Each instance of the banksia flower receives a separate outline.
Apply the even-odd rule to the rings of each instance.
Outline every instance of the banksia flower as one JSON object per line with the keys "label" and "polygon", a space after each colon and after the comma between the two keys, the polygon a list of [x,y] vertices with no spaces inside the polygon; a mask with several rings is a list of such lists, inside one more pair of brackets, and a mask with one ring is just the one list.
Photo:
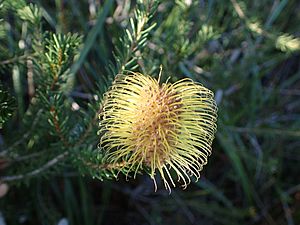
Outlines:
{"label": "banksia flower", "polygon": [[160,81],[149,76],[138,73],[132,73],[128,75],[118,75],[115,80],[111,88],[104,96],[103,109],[100,115],[100,132],[101,136],[100,145],[108,154],[106,159],[113,165],[121,170],[134,171],[134,177],[140,169],[146,169],[153,180],[156,188],[155,175],[159,172],[166,188],[170,190],[170,184],[175,187],[173,171],[177,176],[177,181],[181,183],[184,188],[190,181],[191,176],[199,178],[203,165],[207,164],[207,159],[211,152],[211,146],[216,130],[216,114],[217,108],[211,91],[201,85],[196,83],[189,79],[183,79],[173,84],[169,83],[160,84]]}

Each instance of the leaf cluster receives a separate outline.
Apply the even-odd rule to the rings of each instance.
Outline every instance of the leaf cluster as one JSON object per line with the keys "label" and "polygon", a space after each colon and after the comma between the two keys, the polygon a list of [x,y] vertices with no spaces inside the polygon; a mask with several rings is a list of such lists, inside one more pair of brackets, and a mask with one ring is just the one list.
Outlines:
{"label": "leaf cluster", "polygon": [[[44,9],[36,4],[23,4],[14,2],[6,2],[6,13],[14,13],[16,22],[29,27],[38,26],[27,33],[19,36],[24,44],[22,50],[14,51],[14,57],[3,62],[7,71],[18,71],[14,77],[13,83],[28,82],[27,87],[32,89],[29,98],[29,102],[24,106],[22,91],[22,84],[16,92],[19,111],[25,110],[24,114],[15,115],[21,121],[18,125],[11,122],[11,126],[19,126],[19,132],[11,139],[6,142],[7,146],[2,150],[1,155],[8,158],[13,164],[20,161],[20,166],[13,168],[9,167],[2,181],[22,181],[37,176],[44,175],[63,168],[64,163],[68,162],[84,174],[101,179],[115,177],[118,171],[105,163],[104,152],[98,148],[97,123],[98,115],[101,110],[102,95],[109,84],[109,80],[115,75],[122,72],[126,69],[133,69],[138,67],[137,61],[141,57],[138,53],[144,48],[150,32],[156,25],[150,22],[158,5],[158,1],[138,2],[126,29],[122,30],[124,34],[116,45],[112,59],[105,73],[111,74],[96,80],[96,90],[87,94],[87,101],[77,97],[74,88],[75,67],[82,58],[80,53],[84,54],[84,48],[88,45],[91,35],[84,41],[82,36],[77,33],[70,33],[63,34],[43,29],[41,25]],[[15,31],[18,35],[19,27],[15,26]],[[8,131],[7,138],[12,134]],[[102,13],[107,13],[105,7]],[[104,19],[100,13],[99,19]],[[2,54],[4,58],[9,56]]]}

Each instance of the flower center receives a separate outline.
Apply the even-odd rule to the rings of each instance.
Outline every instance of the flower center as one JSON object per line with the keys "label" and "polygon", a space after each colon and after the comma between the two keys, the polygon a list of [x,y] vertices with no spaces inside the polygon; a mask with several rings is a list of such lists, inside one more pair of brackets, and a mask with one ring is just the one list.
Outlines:
{"label": "flower center", "polygon": [[167,158],[175,143],[173,136],[178,133],[178,117],[182,107],[181,100],[176,92],[172,91],[167,85],[165,85],[156,88],[150,87],[141,95],[141,100],[136,113],[138,118],[132,127],[133,131],[133,144],[134,142],[136,151],[141,151],[140,157],[143,157],[143,162],[150,167],[151,162],[163,164]]}

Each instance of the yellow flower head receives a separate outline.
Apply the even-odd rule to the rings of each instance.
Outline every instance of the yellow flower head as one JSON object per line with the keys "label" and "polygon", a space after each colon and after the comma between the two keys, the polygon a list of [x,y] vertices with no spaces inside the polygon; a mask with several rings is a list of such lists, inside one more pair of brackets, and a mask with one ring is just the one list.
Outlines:
{"label": "yellow flower head", "polygon": [[135,171],[134,177],[137,171],[143,168],[147,168],[150,176],[154,181],[156,189],[155,174],[159,172],[166,188],[170,190],[170,183],[175,187],[174,181],[170,171],[176,172],[178,182],[185,188],[190,181],[190,177],[194,176],[198,179],[203,166],[207,163],[207,159],[211,152],[211,146],[216,130],[217,107],[213,97],[213,92],[189,79],[183,79],[173,84],[168,83],[160,84],[159,81],[149,76],[138,73],[132,73],[128,75],[118,75],[115,80],[110,90],[105,94],[103,106],[103,110],[99,117],[101,118],[99,133],[102,134],[100,145],[108,154],[108,161],[123,168],[126,168],[128,172]]}

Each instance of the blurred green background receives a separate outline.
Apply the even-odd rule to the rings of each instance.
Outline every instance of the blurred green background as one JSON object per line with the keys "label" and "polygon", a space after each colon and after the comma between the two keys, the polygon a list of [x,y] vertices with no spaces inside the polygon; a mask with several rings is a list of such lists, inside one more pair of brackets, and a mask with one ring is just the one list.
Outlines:
{"label": "blurred green background", "polygon": [[[8,193],[0,199],[0,224],[15,224],[142,225],[183,225],[246,224],[275,225],[280,224],[295,225],[300,224],[300,41],[300,2],[296,0],[185,0],[169,1],[161,1],[151,21],[158,25],[150,32],[146,46],[135,54],[140,55],[137,70],[150,75],[157,76],[161,63],[163,67],[163,80],[171,76],[172,81],[187,77],[199,82],[214,91],[218,107],[218,130],[209,162],[204,168],[201,179],[197,182],[192,182],[185,191],[175,187],[171,194],[162,187],[155,193],[151,179],[146,175],[140,175],[134,180],[126,181],[124,176],[120,175],[118,180],[101,181],[87,176],[82,176],[68,167],[58,174],[44,178],[34,178],[24,184],[11,185]],[[134,9],[136,2],[128,0],[105,1],[95,0],[30,0],[43,9],[43,29],[61,33],[73,32],[83,35],[84,44],[81,50],[82,60],[75,69],[76,73],[75,89],[72,93],[79,105],[88,100],[96,88],[94,80],[101,79],[109,62],[113,60],[113,53],[117,47]],[[22,48],[22,37],[24,26],[8,19],[10,25],[7,37],[9,50],[15,54]],[[9,85],[18,103],[16,109],[21,115],[27,106],[30,89],[24,81],[20,86]],[[1,79],[10,85],[10,79],[5,77],[10,70],[3,68],[1,72]],[[98,20],[103,20],[103,26],[94,27]],[[1,136],[9,140],[8,134],[1,130]],[[10,136],[14,133],[15,126],[10,126]],[[0,62],[3,66],[7,62],[2,58]]]}

